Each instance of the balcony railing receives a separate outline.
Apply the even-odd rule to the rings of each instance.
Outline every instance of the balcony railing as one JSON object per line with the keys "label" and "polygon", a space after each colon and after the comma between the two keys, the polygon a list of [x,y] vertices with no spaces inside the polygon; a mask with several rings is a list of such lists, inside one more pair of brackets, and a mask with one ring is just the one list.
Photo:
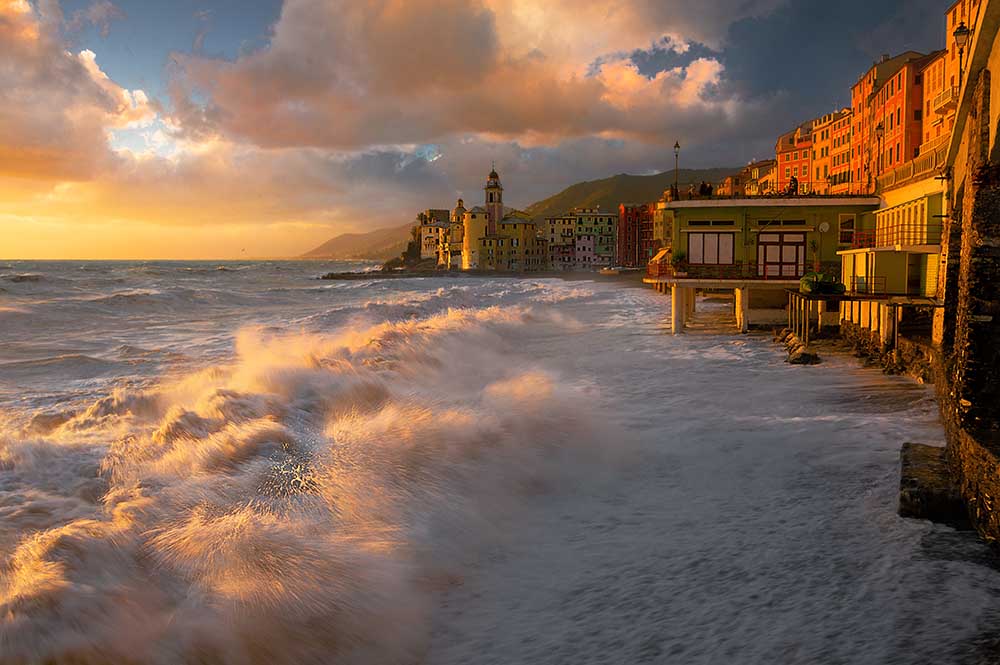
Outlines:
{"label": "balcony railing", "polygon": [[941,171],[945,166],[949,146],[945,144],[932,152],[928,152],[902,164],[895,168],[877,177],[878,190],[883,190],[903,185],[913,181],[925,179]]}
{"label": "balcony railing", "polygon": [[935,113],[941,114],[945,114],[952,109],[956,108],[958,100],[958,86],[946,86],[943,91],[936,95],[932,103],[933,108]]}
{"label": "balcony railing", "polygon": [[929,223],[921,221],[915,221],[891,224],[878,222],[876,230],[856,231],[852,245],[854,249],[877,248],[900,246],[935,245],[941,243],[942,227],[941,223]]}
{"label": "balcony railing", "polygon": [[[813,270],[814,265],[791,266],[787,264],[760,264],[756,262],[740,262],[722,265],[681,263],[675,266],[667,262],[648,264],[647,271],[648,276],[654,278],[737,280],[741,281],[750,280],[799,280],[805,273]],[[832,262],[819,265],[820,271],[839,280],[840,270],[840,263]]]}
{"label": "balcony railing", "polygon": [[884,295],[887,291],[887,278],[884,276],[874,276],[870,277],[860,276],[851,276],[847,285],[847,293],[854,295],[860,294],[869,295]]}

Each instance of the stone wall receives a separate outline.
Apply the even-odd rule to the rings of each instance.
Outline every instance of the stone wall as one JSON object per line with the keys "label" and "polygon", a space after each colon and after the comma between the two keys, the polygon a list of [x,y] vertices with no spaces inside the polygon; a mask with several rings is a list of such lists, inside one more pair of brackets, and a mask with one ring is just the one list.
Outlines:
{"label": "stone wall", "polygon": [[897,338],[895,348],[883,345],[877,332],[847,320],[842,320],[840,329],[842,339],[850,345],[859,356],[880,367],[887,373],[909,376],[923,383],[935,383],[940,373],[941,357],[931,345],[901,337]]}
{"label": "stone wall", "polygon": [[[944,424],[948,435],[947,456],[973,525],[984,538],[992,542],[1000,541],[1000,393],[1000,164],[990,161],[990,72],[985,68],[977,75],[964,136],[967,153],[965,171],[956,175],[957,192],[951,216],[960,229],[949,234],[950,241],[960,240],[960,252],[950,251],[949,273],[957,267],[957,281],[954,274],[947,278],[944,319],[953,322],[953,338],[941,340],[946,360],[937,368],[940,378],[938,394]],[[953,299],[948,297],[949,284],[955,284]]]}

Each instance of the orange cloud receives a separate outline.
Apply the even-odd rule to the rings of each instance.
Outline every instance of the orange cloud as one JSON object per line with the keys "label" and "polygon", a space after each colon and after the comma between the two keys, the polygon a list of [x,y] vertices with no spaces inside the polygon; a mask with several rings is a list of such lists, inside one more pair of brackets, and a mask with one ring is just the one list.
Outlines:
{"label": "orange cloud", "polygon": [[[716,94],[726,75],[718,61],[706,57],[649,79],[623,54],[659,42],[683,51],[689,39],[719,44],[729,21],[770,11],[781,0],[636,0],[611,4],[596,0],[286,0],[267,48],[229,60],[177,53],[169,75],[170,106],[117,84],[100,67],[100,54],[86,50],[74,53],[61,35],[86,21],[103,29],[122,13],[106,0],[64,22],[57,1],[0,0],[0,212],[1,256],[66,257],[228,256],[298,254],[334,233],[405,221],[420,207],[449,204],[466,187],[479,188],[478,174],[489,155],[505,157],[504,171],[536,188],[520,196],[541,196],[582,177],[599,177],[613,170],[656,163],[657,151],[680,136],[690,143],[734,124],[737,107],[744,116],[754,109],[741,100]],[[420,144],[436,143],[434,162],[417,156]]]}

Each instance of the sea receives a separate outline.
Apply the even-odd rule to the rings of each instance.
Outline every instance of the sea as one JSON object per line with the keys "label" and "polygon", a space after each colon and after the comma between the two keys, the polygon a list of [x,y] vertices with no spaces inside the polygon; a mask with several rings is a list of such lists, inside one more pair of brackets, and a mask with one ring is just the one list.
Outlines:
{"label": "sea", "polygon": [[0,663],[535,664],[852,664],[996,663],[1000,653],[1000,567],[974,534],[896,515],[901,443],[944,444],[932,388],[866,368],[849,355],[828,354],[818,367],[789,366],[769,335],[669,334],[669,298],[630,284],[599,279],[440,277],[323,281],[324,272],[372,269],[369,265],[314,262],[0,262]]}

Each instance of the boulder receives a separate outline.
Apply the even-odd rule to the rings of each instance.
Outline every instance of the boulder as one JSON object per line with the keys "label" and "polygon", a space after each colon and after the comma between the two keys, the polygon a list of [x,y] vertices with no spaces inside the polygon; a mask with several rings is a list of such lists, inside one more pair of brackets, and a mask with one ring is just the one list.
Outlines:
{"label": "boulder", "polygon": [[788,358],[787,362],[791,364],[802,365],[811,365],[821,363],[820,357],[816,354],[808,350],[803,346],[796,349]]}
{"label": "boulder", "polygon": [[946,448],[908,442],[903,444],[900,455],[901,470],[898,514],[903,517],[926,519],[962,529],[970,528],[966,505],[952,476],[945,454]]}

